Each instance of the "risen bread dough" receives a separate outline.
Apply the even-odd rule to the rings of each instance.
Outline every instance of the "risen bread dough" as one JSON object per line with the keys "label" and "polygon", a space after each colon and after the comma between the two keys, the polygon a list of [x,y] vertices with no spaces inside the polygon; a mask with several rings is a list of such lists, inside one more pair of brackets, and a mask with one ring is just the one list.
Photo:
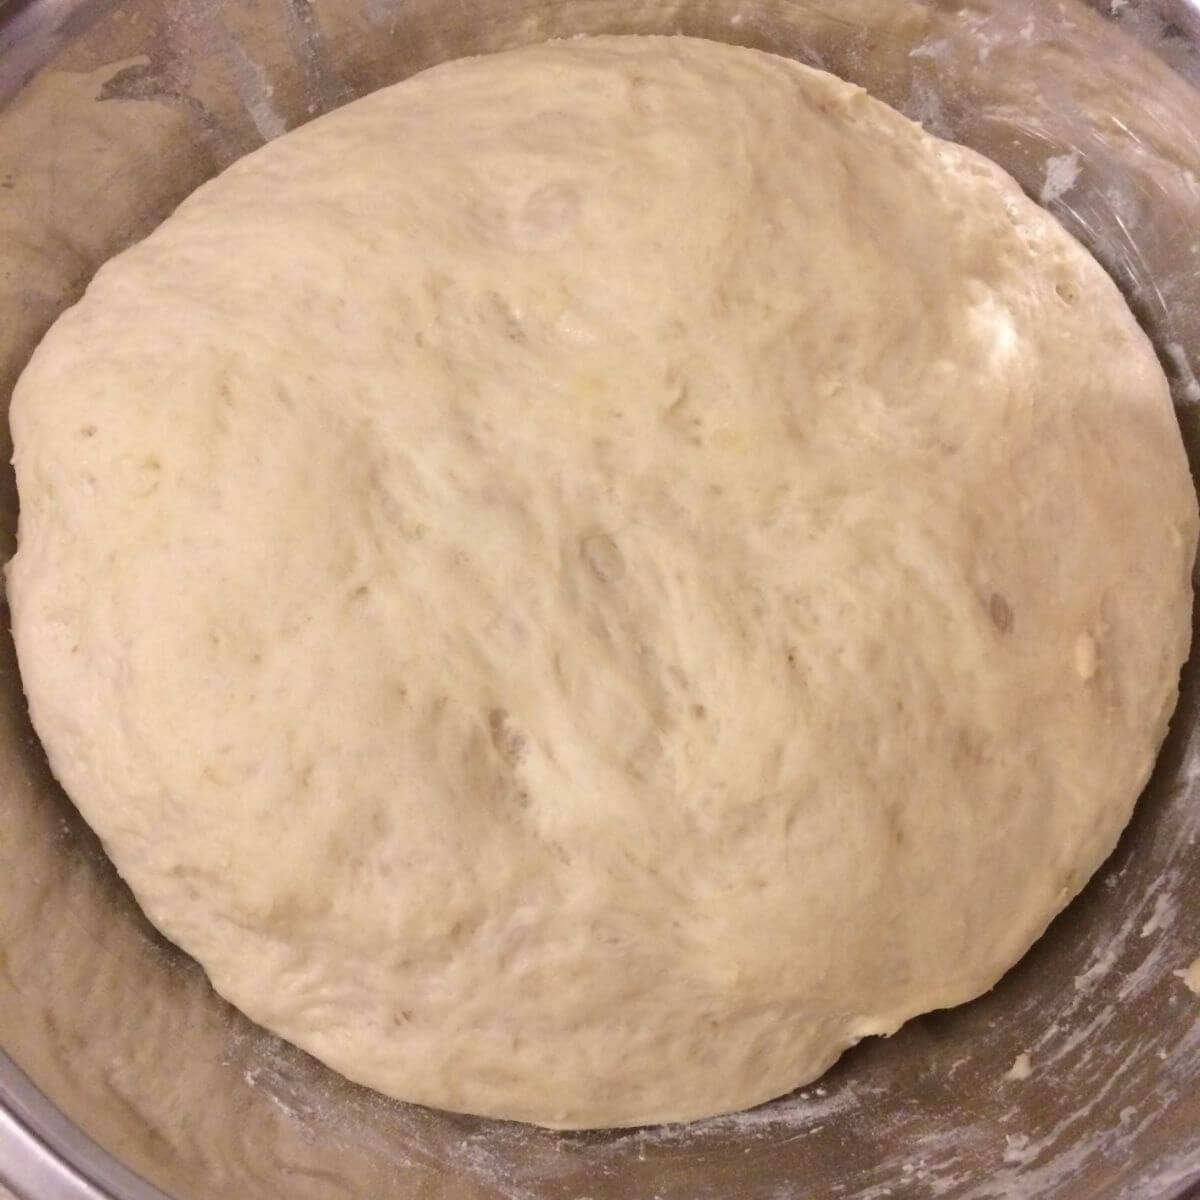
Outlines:
{"label": "risen bread dough", "polygon": [[55,770],[157,925],[202,962],[217,989],[250,1015],[357,1081],[427,1104],[568,1127],[694,1118],[759,1102],[815,1077],[855,1040],[980,993],[1020,956],[1112,848],[1163,738],[1188,642],[1196,505],[1165,382],[1147,342],[1102,269],[993,164],[934,138],[845,82],[768,55],[686,39],[592,39],[453,64],[373,95],[268,145],[198,191],[155,234],[105,267],[32,358],[12,403],[22,525],[8,590],[30,708]]}

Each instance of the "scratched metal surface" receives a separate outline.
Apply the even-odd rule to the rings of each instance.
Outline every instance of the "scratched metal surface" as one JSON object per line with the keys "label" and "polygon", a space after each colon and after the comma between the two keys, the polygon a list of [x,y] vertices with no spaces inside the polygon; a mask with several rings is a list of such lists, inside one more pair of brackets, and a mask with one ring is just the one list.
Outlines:
{"label": "scratched metal surface", "polygon": [[[563,1135],[399,1105],[351,1085],[256,1028],[212,994],[198,968],[150,929],[81,820],[53,782],[25,717],[11,643],[0,639],[0,1044],[24,1074],[0,1058],[1,1173],[49,1196],[253,1200],[402,1197],[436,1200],[798,1200],[809,1197],[1168,1199],[1200,1179],[1200,1002],[1176,974],[1200,955],[1200,727],[1200,677],[1189,667],[1174,729],[1126,838],[1089,888],[996,990],[972,1005],[912,1022],[891,1040],[864,1042],[818,1084],[753,1112],[681,1128]],[[328,108],[443,59],[567,33],[680,31],[777,50],[859,81],[936,132],[968,143],[999,161],[1085,241],[1112,272],[1155,341],[1169,373],[1194,468],[1200,463],[1200,59],[1200,17],[1190,1],[977,0],[967,8],[942,0],[334,0],[0,0],[0,397],[4,397],[38,337],[105,258],[149,229],[198,183],[261,142]],[[8,470],[0,474],[0,554],[12,552],[16,499]],[[52,1171],[51,1162],[75,1162],[77,1174]],[[1010,1070],[1027,1053],[1031,1074]]]}

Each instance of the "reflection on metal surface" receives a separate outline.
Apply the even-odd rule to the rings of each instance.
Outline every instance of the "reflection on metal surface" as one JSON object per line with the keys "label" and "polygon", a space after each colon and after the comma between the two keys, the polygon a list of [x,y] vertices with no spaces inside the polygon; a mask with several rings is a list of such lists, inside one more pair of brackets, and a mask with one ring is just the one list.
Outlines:
{"label": "reflection on metal surface", "polygon": [[[247,1021],[214,996],[198,968],[150,929],[92,837],[50,778],[25,714],[10,641],[0,655],[0,1042],[29,1079],[0,1057],[0,1168],[19,1188],[69,1200],[198,1200],[409,1196],[435,1200],[572,1200],[904,1197],[1168,1200],[1200,1178],[1200,1003],[1174,973],[1200,956],[1200,726],[1200,677],[1189,667],[1173,732],[1126,838],[1093,884],[995,991],[969,1006],[913,1021],[891,1040],[862,1043],[815,1086],[754,1111],[684,1127],[564,1135],[400,1105],[348,1084]],[[1169,372],[1194,470],[1200,463],[1200,140],[1199,65],[1192,46],[1197,0],[980,1],[960,10],[938,0],[265,0],[0,0],[0,394],[6,395],[36,340],[104,259],[149,229],[198,183],[278,131],[439,60],[553,36],[591,32],[687,32],[779,51],[854,79],[933,129],[990,154],[1047,204],[1112,270],[1155,341]],[[16,499],[9,472],[0,476],[0,553],[12,551]]]}

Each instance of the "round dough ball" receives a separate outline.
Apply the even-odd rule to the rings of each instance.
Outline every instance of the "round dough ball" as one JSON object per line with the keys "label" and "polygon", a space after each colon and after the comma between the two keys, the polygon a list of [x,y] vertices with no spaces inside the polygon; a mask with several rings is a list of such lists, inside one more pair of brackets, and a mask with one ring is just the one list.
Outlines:
{"label": "round dough ball", "polygon": [[38,349],[13,399],[21,547],[8,575],[14,627],[32,713],[55,770],[157,926],[201,961],[219,993],[355,1081],[430,1105],[572,1128],[681,1120],[755,1104],[817,1076],[852,1042],[984,991],[1021,955],[1113,847],[1163,739],[1188,641],[1196,504],[1165,381],[1149,344],[1101,268],[993,164],[931,136],[849,84],[770,55],[682,38],[597,38],[450,64],[368,97],[269,144],[199,190],[156,233],[106,266]]}

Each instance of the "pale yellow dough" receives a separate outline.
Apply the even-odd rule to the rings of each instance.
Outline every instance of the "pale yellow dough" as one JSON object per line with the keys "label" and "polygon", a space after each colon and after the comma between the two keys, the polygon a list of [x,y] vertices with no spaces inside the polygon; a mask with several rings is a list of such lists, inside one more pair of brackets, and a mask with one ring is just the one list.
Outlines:
{"label": "pale yellow dough", "polygon": [[29,706],[54,768],[155,923],[201,962],[218,990],[251,1016],[352,1078],[409,1101],[560,1126],[624,1125],[699,1117],[760,1102],[814,1078],[854,1041],[987,990],[1113,848],[1163,739],[1188,641],[1197,508],[1166,384],[1149,344],[1103,270],[993,164],[925,133],[851,85],[772,56],[694,40],[612,38],[556,44],[439,67],[274,141],[198,191],[153,236],[107,265],[34,355],[12,402],[22,525],[8,588]]}

